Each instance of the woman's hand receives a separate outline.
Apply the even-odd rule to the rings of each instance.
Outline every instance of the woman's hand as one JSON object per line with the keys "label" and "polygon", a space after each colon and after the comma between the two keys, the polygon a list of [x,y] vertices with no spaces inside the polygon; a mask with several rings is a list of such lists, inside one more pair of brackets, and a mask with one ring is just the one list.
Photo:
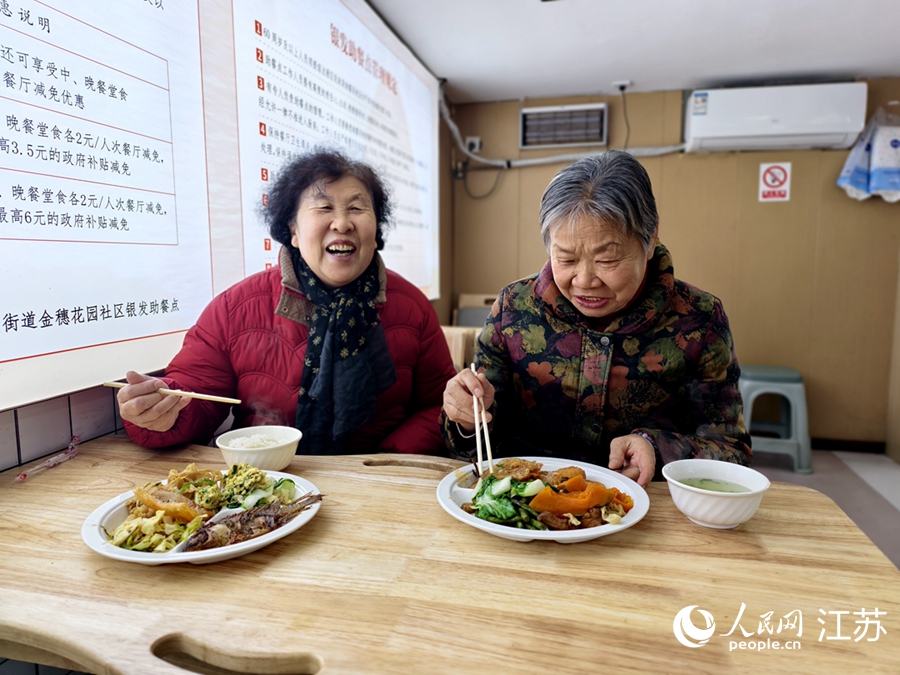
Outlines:
{"label": "woman's hand", "polygon": [[626,435],[612,440],[610,449],[609,468],[618,471],[627,477],[637,481],[639,485],[646,488],[655,473],[656,457],[655,449],[649,440],[636,434]]}
{"label": "woman's hand", "polygon": [[128,385],[118,391],[117,396],[121,418],[133,424],[152,431],[160,432],[167,431],[173,427],[181,410],[192,401],[188,397],[161,394],[156,391],[166,386],[162,380],[145,376],[129,370],[126,374]]}
{"label": "woman's hand", "polygon": [[[443,409],[450,420],[456,422],[467,434],[475,430],[473,395],[482,397],[486,412],[494,402],[494,389],[483,373],[475,373],[468,369],[464,369],[447,383],[443,397]],[[492,417],[488,411],[485,418],[490,422]]]}

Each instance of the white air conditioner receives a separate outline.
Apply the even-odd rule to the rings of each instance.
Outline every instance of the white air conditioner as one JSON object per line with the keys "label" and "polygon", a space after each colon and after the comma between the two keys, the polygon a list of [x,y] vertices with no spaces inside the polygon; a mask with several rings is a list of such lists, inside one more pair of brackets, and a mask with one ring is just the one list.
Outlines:
{"label": "white air conditioner", "polygon": [[737,150],[757,150],[813,148],[848,148],[854,143],[865,124],[867,84],[863,82],[850,83],[820,84],[747,88],[696,90],[688,97],[685,115],[685,152]]}

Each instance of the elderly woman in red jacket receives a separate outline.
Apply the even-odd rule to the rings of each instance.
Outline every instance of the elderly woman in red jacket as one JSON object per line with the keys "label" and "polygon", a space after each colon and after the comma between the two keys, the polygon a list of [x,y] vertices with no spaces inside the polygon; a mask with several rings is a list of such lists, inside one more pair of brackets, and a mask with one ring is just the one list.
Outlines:
{"label": "elderly woman in red jacket", "polygon": [[380,257],[391,207],[384,184],[371,167],[331,151],[300,156],[282,169],[271,193],[266,216],[272,237],[282,244],[278,266],[250,277],[215,297],[186,335],[182,348],[159,379],[128,372],[128,385],[117,393],[125,429],[133,441],[148,448],[191,442],[207,443],[229,414],[227,405],[157,393],[163,387],[238,398],[243,402],[234,409],[235,427],[275,424],[294,425],[303,432],[298,454],[332,454],[377,452],[433,453],[445,450],[437,424],[445,383],[456,373],[436,313],[422,292],[386,267]]}

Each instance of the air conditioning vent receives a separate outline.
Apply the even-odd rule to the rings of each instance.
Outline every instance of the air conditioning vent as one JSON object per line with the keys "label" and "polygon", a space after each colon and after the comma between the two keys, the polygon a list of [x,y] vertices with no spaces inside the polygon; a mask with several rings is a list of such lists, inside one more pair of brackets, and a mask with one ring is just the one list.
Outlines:
{"label": "air conditioning vent", "polygon": [[607,105],[603,103],[591,104],[526,108],[520,110],[520,148],[526,149],[573,146],[607,146]]}

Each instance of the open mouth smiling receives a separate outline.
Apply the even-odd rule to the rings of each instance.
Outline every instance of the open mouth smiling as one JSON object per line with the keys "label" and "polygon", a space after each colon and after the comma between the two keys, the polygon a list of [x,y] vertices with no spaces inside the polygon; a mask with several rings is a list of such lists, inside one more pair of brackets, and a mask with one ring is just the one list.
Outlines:
{"label": "open mouth smiling", "polygon": [[326,251],[331,255],[338,257],[348,257],[356,252],[356,247],[352,245],[344,243],[339,244],[332,244],[326,247]]}

